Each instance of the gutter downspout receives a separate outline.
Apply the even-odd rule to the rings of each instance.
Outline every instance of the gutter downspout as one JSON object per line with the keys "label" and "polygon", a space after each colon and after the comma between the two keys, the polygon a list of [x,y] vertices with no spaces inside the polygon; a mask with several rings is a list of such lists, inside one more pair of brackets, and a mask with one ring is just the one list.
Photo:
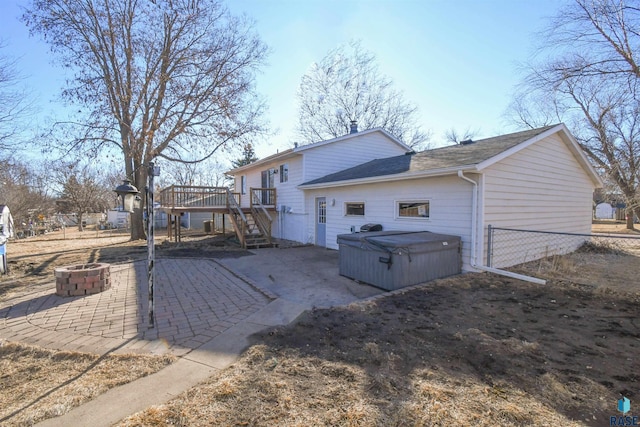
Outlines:
{"label": "gutter downspout", "polygon": [[475,269],[509,277],[542,285],[546,284],[546,280],[536,278],[491,267],[478,265],[477,260],[476,242],[478,227],[477,211],[478,205],[478,183],[475,181],[465,176],[462,170],[458,170],[457,174],[459,178],[472,184],[474,187],[472,194],[472,213],[471,236],[471,248],[470,265]]}

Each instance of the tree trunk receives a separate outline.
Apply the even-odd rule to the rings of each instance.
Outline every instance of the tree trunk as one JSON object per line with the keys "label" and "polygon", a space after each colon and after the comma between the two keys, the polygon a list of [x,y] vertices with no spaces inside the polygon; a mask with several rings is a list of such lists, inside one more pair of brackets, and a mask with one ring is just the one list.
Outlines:
{"label": "tree trunk", "polygon": [[143,211],[142,205],[141,207],[135,208],[133,213],[130,214],[131,222],[131,240],[146,240],[146,236],[144,228]]}
{"label": "tree trunk", "polygon": [[640,207],[635,209],[631,208],[627,208],[626,213],[626,228],[630,230],[634,230],[634,217],[637,216],[640,218]]}
{"label": "tree trunk", "polygon": [[138,207],[134,208],[134,212],[130,214],[131,222],[131,240],[146,240],[146,236],[143,217],[145,198],[145,189],[147,176],[146,175],[146,166],[139,166],[136,171],[134,179],[135,183],[134,184],[140,193],[139,196],[141,198],[141,202]]}
{"label": "tree trunk", "polygon": [[626,217],[626,228],[630,230],[632,230],[634,229],[633,218],[633,213],[632,209],[628,208],[630,209],[626,209],[625,213]]}
{"label": "tree trunk", "polygon": [[77,215],[78,221],[78,229],[81,233],[83,230],[82,220],[83,216],[83,212],[79,212]]}

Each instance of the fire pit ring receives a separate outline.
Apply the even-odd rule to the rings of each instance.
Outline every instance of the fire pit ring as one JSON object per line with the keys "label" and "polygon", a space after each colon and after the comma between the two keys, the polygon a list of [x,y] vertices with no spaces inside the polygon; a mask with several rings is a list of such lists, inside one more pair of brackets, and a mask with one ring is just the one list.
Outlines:
{"label": "fire pit ring", "polygon": [[104,263],[91,263],[89,264],[82,264],[55,268],[56,288],[56,295],[61,296],[80,296],[96,294],[107,290],[111,287],[110,274],[110,264]]}

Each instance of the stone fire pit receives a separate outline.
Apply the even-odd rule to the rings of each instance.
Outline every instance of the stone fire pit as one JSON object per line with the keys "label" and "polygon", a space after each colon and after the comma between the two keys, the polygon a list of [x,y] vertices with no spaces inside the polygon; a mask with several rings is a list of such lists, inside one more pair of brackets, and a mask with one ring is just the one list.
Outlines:
{"label": "stone fire pit", "polygon": [[105,291],[111,287],[110,276],[110,264],[104,263],[93,263],[89,264],[84,264],[55,268],[56,288],[56,295],[61,296],[81,296],[94,294]]}

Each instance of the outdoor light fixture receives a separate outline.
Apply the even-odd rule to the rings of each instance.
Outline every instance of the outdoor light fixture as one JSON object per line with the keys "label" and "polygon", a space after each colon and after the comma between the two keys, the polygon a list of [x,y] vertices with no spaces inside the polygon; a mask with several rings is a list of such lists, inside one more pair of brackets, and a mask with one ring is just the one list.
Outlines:
{"label": "outdoor light fixture", "polygon": [[120,210],[126,212],[133,213],[135,208],[139,208],[141,200],[138,189],[132,185],[130,180],[125,179],[122,184],[117,187],[114,191],[117,193],[119,200],[119,204]]}
{"label": "outdoor light fixture", "polygon": [[[159,175],[159,168],[155,166],[153,162],[149,162],[148,167],[148,185],[145,189],[146,197],[147,240],[148,262],[148,273],[147,277],[148,293],[148,321],[149,328],[154,328],[155,324],[154,273],[155,254],[154,237],[154,214],[153,210],[154,182],[154,177]],[[137,188],[131,184],[130,180],[126,179],[114,190],[118,196],[120,209],[125,212],[133,213],[135,208],[140,208],[142,199]]]}

